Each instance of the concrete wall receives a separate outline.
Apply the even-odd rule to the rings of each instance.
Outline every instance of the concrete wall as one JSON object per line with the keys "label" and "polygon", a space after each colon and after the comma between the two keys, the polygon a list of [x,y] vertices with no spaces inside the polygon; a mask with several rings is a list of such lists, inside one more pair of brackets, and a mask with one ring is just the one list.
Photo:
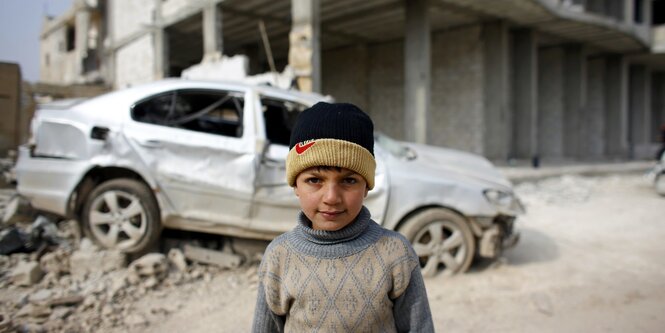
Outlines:
{"label": "concrete wall", "polygon": [[404,62],[403,41],[397,41],[388,43],[372,46],[369,52],[369,113],[375,123],[375,128],[395,138],[400,139],[404,139],[404,114],[403,110],[404,96]]}
{"label": "concrete wall", "polygon": [[45,83],[62,84],[74,83],[78,76],[76,74],[76,63],[77,59],[75,50],[67,51],[66,25],[54,30],[43,38],[40,43],[40,81]]}
{"label": "concrete wall", "polygon": [[132,43],[118,50],[116,54],[115,64],[116,68],[114,87],[119,88],[124,88],[135,85],[153,81],[154,69],[154,60],[153,35],[145,35]]}
{"label": "concrete wall", "polygon": [[176,15],[180,13],[185,9],[189,7],[199,7],[209,1],[201,0],[169,0],[167,1],[163,1],[162,8],[162,13],[163,17],[168,17]]}
{"label": "concrete wall", "polygon": [[114,44],[118,42],[138,31],[144,30],[147,27],[153,22],[154,1],[117,0],[114,0],[111,4],[111,8],[110,12],[112,24],[111,30],[111,34]]}
{"label": "concrete wall", "polygon": [[347,102],[355,104],[367,112],[369,112],[369,99],[368,95],[369,83],[369,50],[367,46],[358,45],[354,47],[348,47],[324,52],[322,56],[322,76],[324,79],[322,83],[322,90],[323,94],[328,94],[334,97],[339,102]]}
{"label": "concrete wall", "polygon": [[595,159],[603,157],[605,150],[605,94],[606,88],[605,83],[606,75],[605,71],[606,67],[606,61],[602,58],[596,58],[588,60],[588,73],[587,106],[583,111],[583,115],[580,119],[582,123],[580,139],[580,159]]}
{"label": "concrete wall", "polygon": [[510,72],[511,68],[510,63],[511,43],[507,23],[503,22],[491,22],[483,25],[484,57],[483,74],[484,88],[484,127],[482,132],[484,136],[484,155],[490,159],[506,161],[510,158],[513,116],[511,102]]}
{"label": "concrete wall", "polygon": [[19,142],[19,131],[18,127],[20,120],[20,99],[21,75],[19,66],[16,64],[4,63],[0,63],[0,157],[6,156],[8,149],[15,149]]}
{"label": "concrete wall", "polygon": [[559,159],[563,157],[564,113],[564,73],[563,69],[564,63],[564,50],[559,47],[539,49],[538,70],[538,92],[539,96],[538,101],[538,148],[540,157],[544,159]]}
{"label": "concrete wall", "polygon": [[460,149],[480,154],[484,154],[484,139],[483,130],[485,126],[484,117],[484,78],[483,74],[484,54],[484,47],[482,35],[482,27],[478,25],[472,27],[434,34],[432,41],[432,96],[430,112],[430,144]]}
{"label": "concrete wall", "polygon": [[[483,66],[484,48],[481,25],[467,28],[432,34],[432,93],[429,128],[430,134],[429,143],[484,154],[484,85]],[[368,46],[358,46],[328,51],[323,53],[323,93],[332,95],[339,101],[351,102],[357,104],[370,114],[375,123],[375,128],[397,139],[404,139],[404,112],[403,108],[404,90],[404,53],[402,40]]]}

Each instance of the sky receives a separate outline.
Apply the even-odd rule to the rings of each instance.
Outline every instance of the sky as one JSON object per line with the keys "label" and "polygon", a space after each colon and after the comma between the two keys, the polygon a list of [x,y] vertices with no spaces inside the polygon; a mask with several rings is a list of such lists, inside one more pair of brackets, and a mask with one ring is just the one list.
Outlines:
{"label": "sky", "polygon": [[58,16],[66,12],[74,0],[0,0],[0,62],[19,63],[23,80],[32,82],[36,82],[39,78],[39,48],[40,34],[44,16]]}

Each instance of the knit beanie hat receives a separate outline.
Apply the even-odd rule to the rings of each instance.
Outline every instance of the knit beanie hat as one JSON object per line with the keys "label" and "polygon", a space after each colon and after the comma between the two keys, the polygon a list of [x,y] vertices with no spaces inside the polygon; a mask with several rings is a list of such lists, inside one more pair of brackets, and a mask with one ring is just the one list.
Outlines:
{"label": "knit beanie hat", "polygon": [[320,102],[303,111],[298,117],[291,134],[289,146],[290,150],[286,162],[287,183],[291,186],[295,186],[297,176],[303,171],[311,167],[320,166],[341,167],[352,170],[362,176],[366,181],[369,189],[374,188],[374,179],[376,164],[374,157],[374,150],[373,123],[367,114],[354,105],[346,103],[331,103]]}

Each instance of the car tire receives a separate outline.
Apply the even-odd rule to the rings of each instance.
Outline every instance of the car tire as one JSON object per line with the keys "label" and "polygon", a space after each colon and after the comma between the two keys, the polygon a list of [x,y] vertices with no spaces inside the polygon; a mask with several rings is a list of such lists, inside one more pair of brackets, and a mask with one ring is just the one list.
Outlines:
{"label": "car tire", "polygon": [[115,249],[130,254],[143,254],[153,249],[159,239],[162,229],[157,201],[147,185],[137,180],[122,178],[104,182],[94,188],[86,200],[82,212],[82,222],[85,234],[97,244],[108,249]]}
{"label": "car tire", "polygon": [[420,260],[421,268],[423,276],[430,277],[436,275],[442,267],[444,275],[452,275],[466,272],[471,264],[475,253],[475,239],[465,218],[455,212],[442,208],[435,208],[422,211],[411,217],[399,228],[399,232],[405,236],[412,244],[414,249]]}
{"label": "car tire", "polygon": [[665,173],[660,173],[660,174],[656,176],[656,178],[654,182],[654,186],[657,193],[662,196],[665,196]]}

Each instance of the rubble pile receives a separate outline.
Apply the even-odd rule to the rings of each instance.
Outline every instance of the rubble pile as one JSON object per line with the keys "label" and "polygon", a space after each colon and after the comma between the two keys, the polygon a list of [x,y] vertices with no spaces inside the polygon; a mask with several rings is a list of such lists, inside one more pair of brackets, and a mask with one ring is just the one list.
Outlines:
{"label": "rubble pile", "polygon": [[[210,282],[221,270],[238,267],[242,258],[228,251],[216,251],[187,244],[182,250],[175,246],[166,253],[150,253],[133,260],[123,253],[99,248],[88,239],[80,237],[80,230],[76,221],[60,221],[56,223],[43,216],[37,216],[32,223],[16,222],[14,217],[11,223],[2,223],[0,230],[0,322],[0,332],[62,332],[137,331],[181,308],[185,299],[154,304],[147,307],[138,303],[149,294],[169,295],[197,281]],[[0,208],[0,214],[7,208],[6,204]]]}
{"label": "rubble pile", "polygon": [[574,175],[564,175],[564,176],[545,179],[539,181],[522,183],[515,186],[515,191],[525,204],[545,204],[566,205],[585,202],[588,201],[598,183],[598,179],[594,178]]}

